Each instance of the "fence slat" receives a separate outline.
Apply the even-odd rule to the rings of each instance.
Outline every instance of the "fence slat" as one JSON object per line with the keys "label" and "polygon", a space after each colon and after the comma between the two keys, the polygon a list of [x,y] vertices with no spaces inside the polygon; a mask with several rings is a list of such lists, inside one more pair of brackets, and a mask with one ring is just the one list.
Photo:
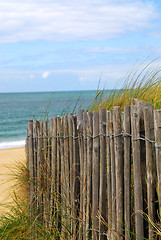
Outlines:
{"label": "fence slat", "polygon": [[50,118],[49,123],[48,139],[47,140],[48,144],[47,155],[47,174],[46,178],[47,177],[46,181],[47,185],[46,189],[47,193],[47,225],[50,229],[52,227],[51,224],[51,220],[50,222],[51,216],[50,217],[51,211],[51,199],[50,201],[51,195],[51,142],[52,132],[53,124],[53,120],[54,119]]}
{"label": "fence slat", "polygon": [[[154,128],[155,132],[156,148],[156,157],[157,173],[157,178],[158,184],[157,182],[158,187],[157,185],[158,190],[159,210],[160,218],[161,216],[161,130],[160,132],[161,126],[161,110],[155,110],[154,113]],[[161,220],[160,221],[161,223]]]}
{"label": "fence slat", "polygon": [[142,211],[143,213],[143,197],[142,182],[141,165],[140,160],[141,162],[140,155],[140,139],[139,141],[140,133],[139,120],[138,107],[137,105],[133,105],[132,107],[131,105],[131,113],[132,129],[133,149],[133,156],[134,182],[134,193],[135,213],[135,224],[137,239],[140,240],[144,237],[144,230],[143,219],[140,213]]}
{"label": "fence slat", "polygon": [[122,130],[121,121],[121,112],[120,107],[116,107],[118,106],[114,107],[114,116],[113,120],[114,124],[114,139],[115,149],[115,153],[116,181],[116,199],[117,225],[117,232],[118,236],[117,239],[122,239],[123,237],[123,231],[124,225],[123,227],[124,217],[124,201],[123,203],[124,195],[124,167],[123,148],[123,139],[121,134]]}
{"label": "fence slat", "polygon": [[83,148],[84,152],[83,154],[84,158],[84,167],[83,172],[84,170],[83,181],[83,240],[87,239],[86,238],[86,214],[87,198],[87,114],[85,111],[83,114],[83,133],[84,139],[83,144],[84,144]]}
{"label": "fence slat", "polygon": [[[125,238],[126,240],[130,240],[131,222],[131,136],[130,138],[131,130],[131,107],[129,106],[125,106],[124,111],[124,129],[125,133],[124,140],[124,206],[125,224]],[[125,135],[128,134],[130,135]]]}
{"label": "fence slat", "polygon": [[82,240],[83,234],[83,208],[84,194],[83,190],[84,190],[83,182],[84,176],[84,153],[83,130],[83,110],[78,110],[77,113],[77,121],[78,139],[79,145],[80,163],[80,212],[79,216],[80,220],[79,227],[79,240]]}
{"label": "fence slat", "polygon": [[78,239],[79,233],[78,231],[79,227],[79,222],[78,217],[79,219],[79,215],[80,193],[80,161],[78,143],[78,139],[77,122],[77,117],[75,114],[73,117],[72,115],[73,131],[73,191],[74,199],[73,210],[74,214],[73,229],[73,240]]}
{"label": "fence slat", "polygon": [[111,236],[112,220],[112,190],[111,192],[112,187],[111,170],[111,158],[110,141],[110,111],[107,111],[106,114],[106,129],[107,141],[106,139],[107,145],[107,197],[108,213],[108,231],[109,239]]}
{"label": "fence slat", "polygon": [[56,209],[57,205],[56,200],[57,190],[57,185],[56,181],[57,177],[57,137],[56,139],[57,133],[57,119],[55,116],[53,119],[53,123],[52,136],[53,136],[51,140],[51,148],[52,146],[51,153],[51,192],[50,201],[51,207],[50,222],[56,224],[57,213]]}
{"label": "fence slat", "polygon": [[66,234],[66,226],[65,228],[66,220],[66,200],[65,191],[66,193],[65,187],[66,183],[65,182],[65,167],[64,150],[64,131],[63,126],[64,118],[62,117],[61,116],[59,124],[60,144],[60,159],[61,161],[60,166],[61,164],[60,171],[60,179],[61,195],[60,199],[61,203],[60,211],[61,219],[61,234],[62,238],[65,238]]}
{"label": "fence slat", "polygon": [[43,125],[41,120],[37,121],[37,130],[38,134],[37,153],[37,205],[39,217],[39,220],[42,224],[43,222],[43,188],[42,179],[43,167],[42,169],[43,161],[43,152],[42,154],[43,148],[42,137]]}
{"label": "fence slat", "polygon": [[[100,177],[100,147],[99,128],[99,112],[94,112],[93,115],[93,158],[92,169],[93,167],[92,178],[92,200],[93,219],[93,223],[92,225],[94,229],[99,230],[99,221],[97,217],[99,208],[99,195]],[[95,231],[92,232],[92,237],[94,240],[97,239],[97,232]]]}
{"label": "fence slat", "polygon": [[57,175],[56,173],[57,177],[57,196],[56,200],[57,206],[57,224],[56,224],[59,229],[61,226],[61,148],[60,143],[61,129],[60,131],[61,123],[61,119],[58,115],[57,120]]}
{"label": "fence slat", "polygon": [[[28,122],[28,146],[29,150],[28,154],[29,160],[29,175],[30,179],[29,190],[30,188],[29,195],[29,199],[30,215],[30,222],[32,226],[34,220],[35,214],[33,205],[34,199],[34,181],[33,183],[34,179],[34,160],[33,143],[33,122],[34,121],[30,120]],[[31,232],[31,239],[33,239],[32,229]]]}
{"label": "fence slat", "polygon": [[[93,136],[93,113],[89,112],[87,114],[87,202],[86,219],[86,231],[88,232],[91,227],[92,221],[91,223],[91,218],[92,200],[92,159],[93,151],[92,153],[93,147],[93,141],[91,137],[89,136]],[[91,234],[91,230],[88,235],[87,233],[87,239],[92,239],[90,238]]]}
{"label": "fence slat", "polygon": [[106,135],[105,137],[106,131],[106,109],[100,109],[99,112],[99,123],[100,141],[100,187],[99,206],[99,212],[100,216],[99,221],[99,231],[101,235],[99,237],[100,240],[107,239],[107,237],[102,234],[107,231],[107,226],[106,228],[107,222],[107,173],[106,154]]}
{"label": "fence slat", "polygon": [[44,121],[43,124],[43,161],[42,165],[43,169],[43,201],[44,205],[43,209],[44,211],[43,215],[44,219],[43,218],[44,222],[44,227],[47,227],[48,225],[48,209],[47,192],[47,161],[48,145],[48,137],[47,139],[48,134],[48,130],[47,121]]}
{"label": "fence slat", "polygon": [[69,126],[69,154],[70,160],[69,158],[70,168],[70,207],[71,223],[71,232],[73,233],[73,206],[74,202],[73,189],[73,136],[72,138],[73,134],[73,128],[72,119],[72,115],[70,112],[68,116]]}
{"label": "fence slat", "polygon": [[111,188],[112,192],[112,239],[115,239],[116,225],[117,221],[116,217],[117,219],[116,212],[116,175],[115,170],[116,172],[115,165],[115,157],[114,144],[114,140],[113,133],[114,135],[113,124],[113,110],[110,110],[110,141],[111,157],[111,174],[112,186],[112,190]]}
{"label": "fence slat", "polygon": [[35,214],[35,218],[38,215],[37,210],[37,180],[36,182],[37,174],[37,122],[35,121],[33,121],[33,177],[34,193],[34,201],[33,205]]}
{"label": "fence slat", "polygon": [[[148,214],[151,220],[154,221],[155,221],[156,217],[155,208],[155,198],[156,174],[156,164],[154,143],[152,143],[147,140],[146,141],[146,161],[147,181],[147,190],[148,210]],[[152,104],[151,107],[148,107],[144,108],[144,112],[145,132],[145,137],[149,139],[154,140],[154,115],[153,113],[154,107]],[[154,239],[154,235],[153,231],[154,231],[152,224],[149,223],[149,235],[148,239],[152,240]]]}
{"label": "fence slat", "polygon": [[[67,228],[70,222],[70,192],[69,194],[70,187],[70,183],[69,162],[69,149],[68,132],[68,124],[67,115],[64,115],[63,118],[63,122],[64,140],[64,170],[65,190],[65,201],[66,207],[65,211],[67,216],[65,223],[65,225]],[[68,232],[66,228],[66,233],[65,235],[66,239],[70,239],[68,235]]]}

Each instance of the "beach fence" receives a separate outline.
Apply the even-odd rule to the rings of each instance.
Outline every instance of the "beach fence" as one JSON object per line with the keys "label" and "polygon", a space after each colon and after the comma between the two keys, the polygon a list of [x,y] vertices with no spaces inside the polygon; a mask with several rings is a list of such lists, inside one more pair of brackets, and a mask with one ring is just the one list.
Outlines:
{"label": "beach fence", "polygon": [[160,222],[161,200],[161,110],[154,110],[154,106],[150,104],[136,99],[132,99],[132,105],[124,107],[124,112],[121,112],[120,107],[115,106],[112,110],[100,109],[99,112],[85,112],[79,109],[76,116],[71,114],[62,117],[58,116],[50,119],[49,124],[45,121],[28,121],[28,134],[26,142],[26,149],[29,166],[30,180],[30,206],[33,220],[37,219],[52,232],[59,231],[59,239],[70,239],[77,240],[92,239],[96,240],[109,239],[157,239],[155,234],[156,230],[153,223]]}

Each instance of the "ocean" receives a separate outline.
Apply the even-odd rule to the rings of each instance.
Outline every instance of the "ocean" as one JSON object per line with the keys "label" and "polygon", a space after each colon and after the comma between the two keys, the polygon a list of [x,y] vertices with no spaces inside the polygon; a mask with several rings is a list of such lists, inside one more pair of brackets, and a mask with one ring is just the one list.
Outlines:
{"label": "ocean", "polygon": [[94,99],[98,91],[68,91],[66,92],[58,92],[24,93],[0,93],[0,149],[12,148],[25,146],[25,141],[27,134],[27,130],[28,120],[43,120],[45,115],[48,119],[55,116],[67,114],[70,112],[75,112],[79,109],[83,109],[85,110],[90,106]]}

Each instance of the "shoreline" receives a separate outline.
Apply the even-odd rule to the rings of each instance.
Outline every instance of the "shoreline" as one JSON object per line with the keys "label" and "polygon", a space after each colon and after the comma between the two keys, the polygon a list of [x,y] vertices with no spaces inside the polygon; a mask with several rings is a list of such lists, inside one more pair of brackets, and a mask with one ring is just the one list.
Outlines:
{"label": "shoreline", "polygon": [[14,147],[8,148],[0,149],[0,153],[2,151],[7,151],[14,150],[18,149],[16,150],[21,149],[25,149],[25,146],[21,146],[23,147]]}

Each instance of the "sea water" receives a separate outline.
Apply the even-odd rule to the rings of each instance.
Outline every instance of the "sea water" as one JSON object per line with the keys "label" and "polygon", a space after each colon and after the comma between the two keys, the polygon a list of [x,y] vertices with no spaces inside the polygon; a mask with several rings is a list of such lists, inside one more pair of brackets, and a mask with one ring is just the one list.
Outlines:
{"label": "sea water", "polygon": [[19,147],[25,146],[25,141],[27,134],[27,130],[28,120],[43,120],[44,118],[48,119],[55,116],[66,114],[74,112],[75,113],[78,109],[82,109],[86,110],[92,103],[98,91],[68,91],[66,92],[52,92],[30,93],[0,93],[0,149]]}

